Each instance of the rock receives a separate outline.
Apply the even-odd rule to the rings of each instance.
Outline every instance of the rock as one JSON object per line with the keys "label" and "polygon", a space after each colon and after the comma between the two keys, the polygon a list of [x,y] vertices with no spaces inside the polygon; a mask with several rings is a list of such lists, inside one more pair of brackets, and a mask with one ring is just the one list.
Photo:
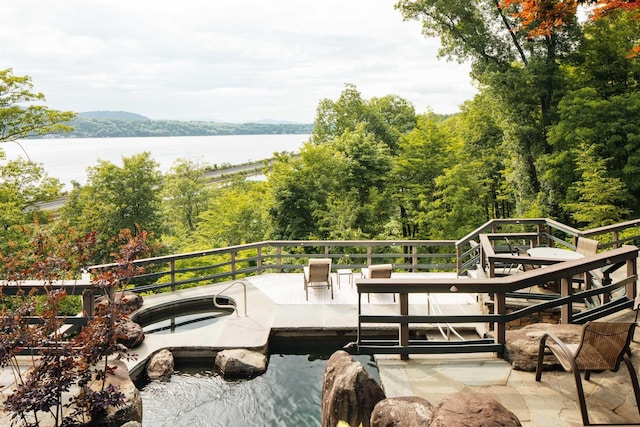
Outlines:
{"label": "rock", "polygon": [[142,427],[142,424],[136,421],[130,421],[119,427]]}
{"label": "rock", "polygon": [[173,355],[168,349],[164,349],[151,356],[146,365],[146,373],[150,380],[169,381],[174,371],[174,360]]}
{"label": "rock", "polygon": [[418,427],[427,426],[431,423],[433,415],[433,405],[428,401],[420,397],[412,396],[402,397],[389,398],[382,400],[376,404],[371,415],[370,423],[371,427]]}
{"label": "rock", "polygon": [[[524,327],[518,330],[507,331],[504,358],[512,363],[513,368],[519,370],[532,372],[536,370],[539,345],[542,335],[547,332],[553,333],[555,335],[566,343],[580,343],[583,325],[535,323]],[[547,356],[544,360],[544,365],[547,369],[558,365],[557,359]]]}
{"label": "rock", "polygon": [[225,377],[253,377],[261,375],[266,371],[267,365],[267,359],[265,355],[259,352],[243,349],[230,349],[218,352],[215,359],[215,363],[218,368]]}
{"label": "rock", "polygon": [[463,392],[459,392],[449,396],[442,400],[435,410],[433,415],[433,419],[429,427],[447,427],[454,426],[477,427],[514,427],[522,425],[517,417],[509,410],[493,398],[479,394]]}
{"label": "rock", "polygon": [[[125,404],[117,408],[109,406],[105,413],[98,416],[94,415],[91,425],[96,425],[108,427],[119,427],[126,423],[133,421],[140,423],[142,422],[142,400],[138,390],[129,376],[127,368],[123,361],[116,360],[108,363],[116,367],[114,375],[108,375],[106,385],[112,385],[118,388],[124,395]],[[92,391],[99,391],[102,389],[102,381],[94,381],[88,385]]]}
{"label": "rock", "polygon": [[[114,294],[113,299],[115,303],[121,306],[126,314],[129,314],[143,306],[143,298],[139,295],[134,292],[130,291],[116,291]],[[104,295],[96,299],[95,306],[96,313],[111,302],[108,297]]]}
{"label": "rock", "polygon": [[128,319],[124,319],[119,321],[116,325],[118,337],[118,343],[122,344],[130,349],[134,348],[140,344],[144,341],[145,337],[142,327],[138,324]]}
{"label": "rock", "polygon": [[335,427],[341,420],[352,426],[369,426],[372,412],[376,404],[385,398],[384,392],[378,383],[373,379],[359,362],[354,361],[352,357],[346,351],[336,351],[328,360],[324,375],[322,393],[322,427]]}

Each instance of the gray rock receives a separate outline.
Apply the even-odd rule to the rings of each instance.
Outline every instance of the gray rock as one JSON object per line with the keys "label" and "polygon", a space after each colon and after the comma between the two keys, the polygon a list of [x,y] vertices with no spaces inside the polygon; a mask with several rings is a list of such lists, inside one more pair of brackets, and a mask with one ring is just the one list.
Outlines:
{"label": "gray rock", "polygon": [[[122,361],[117,360],[108,363],[116,367],[114,375],[107,376],[106,385],[112,384],[120,390],[124,395],[124,405],[117,407],[108,407],[105,413],[98,416],[94,415],[91,425],[96,425],[108,427],[119,427],[126,423],[133,421],[140,423],[142,422],[142,399],[138,390],[129,376],[126,364]],[[100,391],[102,387],[102,381],[95,381],[89,384],[90,389],[96,391]]]}
{"label": "gray rock", "polygon": [[[128,291],[116,291],[113,296],[113,300],[115,303],[123,308],[126,314],[129,314],[143,306],[143,297],[134,292]],[[97,310],[111,303],[107,296],[102,296],[97,299],[95,305]]]}
{"label": "gray rock", "polygon": [[174,360],[173,355],[168,349],[164,349],[151,356],[146,365],[146,373],[150,380],[169,381],[174,371]]}
{"label": "gray rock", "polygon": [[459,392],[444,398],[436,408],[433,415],[433,419],[429,427],[449,427],[454,426],[477,427],[517,427],[522,425],[516,415],[506,408],[496,400],[490,397],[480,394]]}
{"label": "gray rock", "polygon": [[372,412],[376,404],[385,398],[384,392],[378,383],[369,375],[361,364],[353,359],[349,354],[343,351],[337,351],[330,358],[325,369],[322,393],[322,427],[335,427],[341,420],[352,426],[358,426],[369,427]]}
{"label": "gray rock", "polygon": [[[531,372],[535,371],[537,363],[538,352],[540,340],[544,333],[549,332],[555,335],[566,343],[579,343],[581,337],[583,325],[577,325],[536,323],[524,327],[518,330],[507,331],[504,358],[511,362],[514,369]],[[557,360],[553,357],[547,356],[544,360],[545,369],[553,367],[558,364]]]}
{"label": "gray rock", "polygon": [[389,398],[382,400],[376,404],[371,415],[370,423],[372,427],[420,427],[427,426],[431,423],[433,415],[433,406],[430,402],[423,398],[414,396],[401,397]]}
{"label": "gray rock", "polygon": [[267,365],[267,359],[265,355],[259,352],[245,349],[231,349],[218,352],[215,359],[215,364],[224,377],[253,377],[261,375],[266,371]]}
{"label": "gray rock", "polygon": [[122,344],[130,349],[134,348],[140,344],[144,341],[145,337],[142,327],[138,324],[128,319],[124,319],[119,321],[116,325],[117,332],[118,336],[118,343]]}

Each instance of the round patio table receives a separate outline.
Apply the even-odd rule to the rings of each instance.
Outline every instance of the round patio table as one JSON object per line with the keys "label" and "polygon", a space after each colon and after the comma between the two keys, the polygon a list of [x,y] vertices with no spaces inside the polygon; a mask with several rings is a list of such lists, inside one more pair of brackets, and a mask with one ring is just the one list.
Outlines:
{"label": "round patio table", "polygon": [[527,253],[532,257],[546,258],[563,259],[565,260],[582,258],[585,256],[575,251],[553,247],[535,247],[527,250]]}

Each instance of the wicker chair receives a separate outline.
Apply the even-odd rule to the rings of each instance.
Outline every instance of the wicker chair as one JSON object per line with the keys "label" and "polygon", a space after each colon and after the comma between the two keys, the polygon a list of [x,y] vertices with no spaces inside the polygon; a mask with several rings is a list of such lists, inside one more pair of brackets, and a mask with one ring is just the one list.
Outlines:
{"label": "wicker chair", "polygon": [[308,289],[310,288],[325,287],[331,290],[331,300],[334,297],[331,273],[331,266],[332,262],[330,258],[321,258],[317,259],[309,259],[308,266],[303,266],[304,280],[304,286],[307,302],[308,300]]}
{"label": "wicker chair", "polygon": [[589,381],[591,372],[609,370],[617,372],[620,366],[620,362],[624,361],[629,372],[637,404],[640,412],[640,388],[636,372],[630,359],[630,346],[636,323],[589,322],[584,325],[580,344],[566,344],[552,334],[546,332],[540,340],[538,358],[536,370],[536,381],[540,381],[543,369],[543,360],[545,355],[554,355],[566,372],[573,372],[574,376],[582,418],[584,426],[593,425],[589,421],[584,392],[580,375],[581,370],[585,372],[585,380]]}
{"label": "wicker chair", "polygon": [[595,240],[582,237],[579,237],[577,242],[576,251],[577,252],[585,256],[591,256],[596,254],[598,250],[599,246],[599,242]]}

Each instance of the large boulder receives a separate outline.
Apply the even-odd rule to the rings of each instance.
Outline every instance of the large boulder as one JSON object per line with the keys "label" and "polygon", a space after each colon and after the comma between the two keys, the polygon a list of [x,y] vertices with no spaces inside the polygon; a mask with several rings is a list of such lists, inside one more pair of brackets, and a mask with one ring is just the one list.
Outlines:
{"label": "large boulder", "polygon": [[387,398],[378,402],[375,406],[371,415],[370,423],[371,427],[420,427],[427,426],[431,423],[433,415],[433,406],[430,402],[423,398],[415,396],[401,397]]}
{"label": "large boulder", "polygon": [[116,323],[116,331],[118,335],[118,343],[122,344],[130,349],[134,348],[139,345],[144,341],[145,337],[142,327],[138,324],[128,319],[122,319]]}
{"label": "large boulder", "polygon": [[[513,368],[519,370],[532,372],[536,370],[539,346],[540,340],[544,333],[552,333],[566,343],[580,343],[583,325],[561,324],[535,323],[524,327],[518,330],[507,331],[504,358],[512,363]],[[558,364],[557,360],[547,355],[544,360],[545,370]]]}
{"label": "large boulder", "polygon": [[[143,297],[134,292],[130,291],[116,291],[113,296],[114,303],[122,307],[125,313],[129,314],[143,306]],[[97,311],[111,303],[109,297],[103,295],[96,299],[95,307]]]}
{"label": "large boulder", "polygon": [[164,349],[150,356],[146,366],[146,371],[147,375],[150,380],[169,381],[174,371],[174,367],[175,367],[173,355],[170,350]]}
{"label": "large boulder", "polygon": [[[115,367],[114,375],[107,375],[106,386],[112,385],[118,388],[124,395],[124,405],[117,407],[109,406],[106,411],[98,416],[94,415],[91,425],[96,425],[108,427],[119,427],[128,422],[133,421],[142,423],[142,399],[139,391],[129,376],[126,364],[122,361],[116,360],[108,363]],[[89,388],[94,391],[100,391],[103,385],[101,381],[94,381],[89,384]]]}
{"label": "large boulder", "polygon": [[477,427],[517,427],[522,425],[516,415],[506,408],[495,399],[484,395],[464,392],[458,392],[447,397],[441,401],[434,411],[433,418],[429,427],[449,427],[454,426]]}
{"label": "large boulder", "polygon": [[267,365],[267,359],[265,355],[259,352],[245,349],[230,349],[218,352],[215,359],[215,364],[224,377],[245,377],[249,378],[261,375],[266,371]]}
{"label": "large boulder", "polygon": [[341,420],[352,426],[358,426],[369,427],[372,412],[376,404],[385,398],[385,394],[381,387],[369,374],[360,363],[356,361],[345,351],[336,351],[330,358],[325,369],[322,392],[322,427],[335,427]]}

